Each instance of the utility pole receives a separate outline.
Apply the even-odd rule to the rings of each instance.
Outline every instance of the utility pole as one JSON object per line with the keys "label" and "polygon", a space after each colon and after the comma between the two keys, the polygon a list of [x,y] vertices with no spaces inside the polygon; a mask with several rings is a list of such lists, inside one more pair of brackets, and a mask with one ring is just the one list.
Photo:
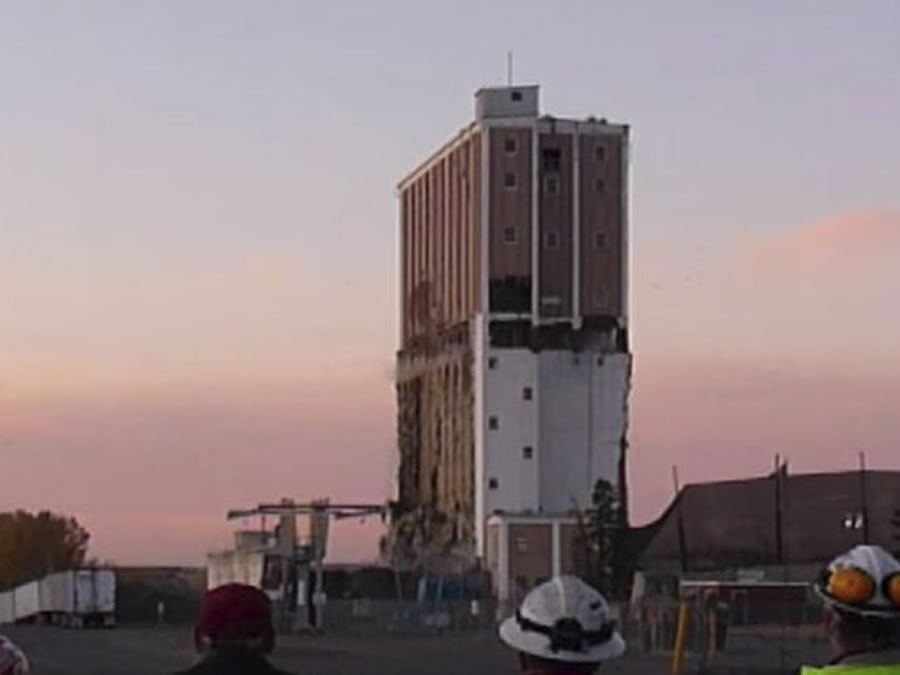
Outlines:
{"label": "utility pole", "polygon": [[785,561],[784,555],[783,538],[782,507],[781,463],[780,460],[780,454],[775,454],[775,470],[774,474],[775,486],[775,536],[776,562],[783,565]]}
{"label": "utility pole", "polygon": [[688,571],[688,560],[686,538],[682,509],[682,499],[683,495],[680,494],[680,488],[677,465],[673,465],[672,469],[673,485],[675,494],[678,540],[680,564],[682,572],[683,573]]}
{"label": "utility pole", "polygon": [[865,452],[859,452],[860,493],[862,528],[862,544],[868,544],[870,540],[870,536],[868,510],[868,505],[866,483],[866,469]]}

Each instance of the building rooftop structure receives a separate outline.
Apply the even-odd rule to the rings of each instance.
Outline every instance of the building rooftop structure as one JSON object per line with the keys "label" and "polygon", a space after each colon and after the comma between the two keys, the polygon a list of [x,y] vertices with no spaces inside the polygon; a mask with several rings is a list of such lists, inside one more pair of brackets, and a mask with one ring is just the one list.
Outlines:
{"label": "building rooftop structure", "polygon": [[900,549],[900,526],[895,522],[900,512],[900,471],[881,471],[869,470],[831,473],[791,474],[784,471],[764,477],[689,485],[685,486],[659,519],[635,532],[641,552],[638,563],[645,569],[695,572],[783,565],[820,566],[839,552],[866,541],[893,550]]}

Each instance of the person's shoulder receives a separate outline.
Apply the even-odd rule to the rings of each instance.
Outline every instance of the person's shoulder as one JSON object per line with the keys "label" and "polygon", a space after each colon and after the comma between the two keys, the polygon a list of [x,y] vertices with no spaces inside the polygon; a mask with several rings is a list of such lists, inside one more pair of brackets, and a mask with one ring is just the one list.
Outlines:
{"label": "person's shoulder", "polygon": [[273,666],[271,666],[271,670],[269,671],[270,675],[297,675],[294,673],[290,672],[281,670]]}
{"label": "person's shoulder", "polygon": [[268,675],[297,675],[296,673],[282,670],[270,663],[268,665],[269,667],[267,671],[266,671]]}
{"label": "person's shoulder", "polygon": [[189,668],[173,672],[168,675],[202,675],[209,672],[209,669],[204,667],[203,663],[201,662]]}
{"label": "person's shoulder", "polygon": [[214,668],[212,668],[210,663],[206,660],[200,660],[190,667],[170,673],[169,675],[209,675],[218,671]]}

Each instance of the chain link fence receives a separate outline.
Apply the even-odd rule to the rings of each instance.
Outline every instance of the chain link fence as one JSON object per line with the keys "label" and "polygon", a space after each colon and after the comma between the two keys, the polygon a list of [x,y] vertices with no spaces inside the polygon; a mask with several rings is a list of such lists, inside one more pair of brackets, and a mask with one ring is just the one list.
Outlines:
{"label": "chain link fence", "polygon": [[365,636],[380,635],[427,635],[488,633],[495,629],[496,605],[492,600],[479,600],[433,603],[422,603],[413,601],[355,599],[330,601],[322,609],[322,629],[329,634]]}
{"label": "chain link fence", "polygon": [[668,599],[644,603],[624,616],[622,627],[631,652],[676,655],[679,645],[679,626],[683,623],[683,672],[738,673],[796,673],[803,664],[825,663],[828,659],[828,647],[821,629],[822,607],[813,601],[793,602],[776,601],[754,602],[712,602],[700,597],[679,601]]}

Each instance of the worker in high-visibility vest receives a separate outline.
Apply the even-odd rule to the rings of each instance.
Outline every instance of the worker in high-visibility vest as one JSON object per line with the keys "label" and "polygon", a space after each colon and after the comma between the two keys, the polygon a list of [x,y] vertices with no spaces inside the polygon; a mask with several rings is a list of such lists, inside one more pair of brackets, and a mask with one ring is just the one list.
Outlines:
{"label": "worker in high-visibility vest", "polygon": [[825,603],[824,626],[826,635],[835,659],[825,667],[803,667],[801,675],[900,675],[900,562],[881,547],[866,545],[857,547],[833,560],[823,571],[814,585],[815,592]]}

